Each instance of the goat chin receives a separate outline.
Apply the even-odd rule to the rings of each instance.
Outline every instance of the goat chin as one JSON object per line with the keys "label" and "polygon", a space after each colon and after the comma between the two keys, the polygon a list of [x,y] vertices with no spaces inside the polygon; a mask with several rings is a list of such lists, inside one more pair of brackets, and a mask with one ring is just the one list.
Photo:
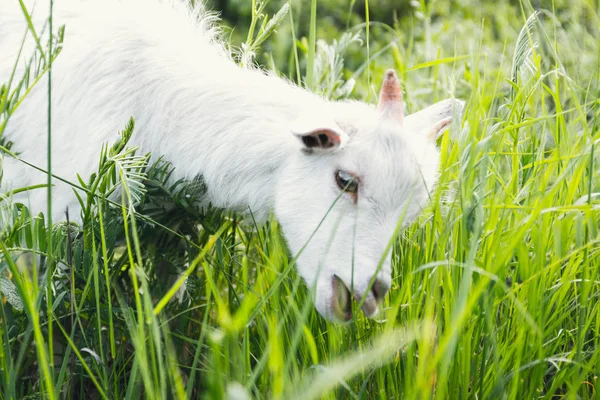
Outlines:
{"label": "goat chin", "polygon": [[[173,180],[202,178],[208,189],[201,203],[239,211],[251,210],[254,218],[262,221],[273,211],[280,223],[292,254],[298,257],[297,270],[314,291],[316,308],[328,319],[346,321],[351,315],[351,302],[363,300],[363,313],[373,316],[391,284],[391,261],[386,249],[399,229],[414,220],[431,195],[437,179],[439,153],[434,141],[462,108],[462,102],[448,99],[405,117],[400,82],[394,71],[385,72],[378,109],[361,102],[332,102],[255,67],[240,67],[233,62],[215,27],[215,16],[198,8],[188,8],[183,2],[151,0],[63,0],[55,2],[53,26],[66,25],[63,49],[52,65],[52,173],[70,182],[77,182],[77,174],[85,180],[97,169],[99,153],[104,143],[113,143],[132,116],[137,124],[129,145],[173,163]],[[44,75],[9,119],[4,134],[15,144],[12,150],[29,163],[45,168],[48,119],[48,74]],[[0,82],[7,82],[13,74],[15,83],[24,75],[24,68],[37,46],[30,33],[20,49],[27,26],[18,1],[0,0]],[[1,191],[42,184],[48,179],[44,173],[6,156]],[[72,220],[78,220],[79,204],[72,187],[55,178],[53,192],[53,220],[63,219],[64,211],[68,208]],[[37,189],[17,194],[14,200],[28,204],[34,213],[46,211],[46,189]],[[37,5],[32,23],[44,44],[49,40],[45,25],[46,10]]]}

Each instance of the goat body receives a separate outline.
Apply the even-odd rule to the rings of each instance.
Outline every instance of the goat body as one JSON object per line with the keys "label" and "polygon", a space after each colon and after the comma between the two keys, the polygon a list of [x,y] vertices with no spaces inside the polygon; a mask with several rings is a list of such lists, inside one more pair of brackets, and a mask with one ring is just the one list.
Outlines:
{"label": "goat body", "polygon": [[[52,127],[53,173],[74,182],[76,172],[85,178],[96,170],[101,144],[112,142],[133,115],[137,128],[131,142],[143,151],[162,155],[176,165],[176,178],[191,179],[202,174],[209,191],[207,199],[220,207],[245,210],[249,205],[254,213],[264,218],[273,207],[274,178],[288,153],[299,145],[291,135],[282,135],[298,111],[323,100],[306,91],[256,70],[239,68],[226,56],[211,27],[212,18],[170,3],[104,0],[94,2],[60,1],[55,8],[54,25],[66,24],[64,48],[53,65]],[[41,167],[45,167],[47,124],[47,74],[37,85],[9,122],[5,134],[14,141],[22,158]],[[17,1],[7,0],[1,9],[15,7],[15,13],[0,13],[0,47],[3,58],[0,68],[0,78],[6,82],[27,26]],[[22,186],[46,183],[46,175],[8,158],[4,183]],[[57,183],[53,207],[55,219],[63,217],[67,205],[72,212],[79,207],[70,186]],[[46,202],[44,189],[29,193],[29,201],[34,210],[43,210]],[[30,37],[23,53],[29,57],[34,48]],[[38,9],[33,15],[47,16]]]}

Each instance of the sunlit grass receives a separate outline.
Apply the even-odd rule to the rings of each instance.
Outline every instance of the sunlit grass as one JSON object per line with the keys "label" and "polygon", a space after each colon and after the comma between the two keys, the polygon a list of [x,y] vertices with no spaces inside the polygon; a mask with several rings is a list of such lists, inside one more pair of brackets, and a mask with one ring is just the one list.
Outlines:
{"label": "sunlit grass", "polygon": [[[395,280],[379,317],[369,321],[360,315],[344,326],[327,323],[313,310],[309,291],[297,275],[275,219],[256,227],[251,215],[245,218],[216,210],[198,211],[192,202],[203,190],[202,182],[170,182],[171,166],[162,159],[152,165],[127,144],[134,122],[98,154],[98,174],[71,183],[82,192],[82,225],[56,220],[51,228],[44,217],[31,215],[25,205],[11,205],[10,193],[2,197],[0,220],[0,398],[331,398],[482,398],[597,398],[600,366],[600,150],[600,11],[597,2],[581,0],[535,11],[528,2],[516,6],[500,1],[488,5],[471,2],[452,8],[441,2],[411,2],[412,14],[387,27],[372,21],[349,29],[348,36],[325,37],[317,0],[309,4],[277,3],[271,15],[263,2],[255,2],[247,38],[239,53],[241,64],[259,60],[270,66],[289,63],[288,78],[334,98],[374,99],[383,71],[394,66],[401,74],[409,113],[450,95],[466,100],[465,114],[440,141],[442,171],[427,211],[392,244]],[[0,132],[31,86],[48,70],[45,61],[53,52],[42,39],[25,77],[0,77]],[[289,27],[303,12],[311,15],[308,37]],[[5,138],[0,137],[4,157],[16,157]],[[367,19],[377,1],[365,3]],[[334,50],[336,64],[326,58],[327,50]],[[352,36],[358,33],[365,43],[360,47]],[[120,202],[109,195],[120,191]]]}

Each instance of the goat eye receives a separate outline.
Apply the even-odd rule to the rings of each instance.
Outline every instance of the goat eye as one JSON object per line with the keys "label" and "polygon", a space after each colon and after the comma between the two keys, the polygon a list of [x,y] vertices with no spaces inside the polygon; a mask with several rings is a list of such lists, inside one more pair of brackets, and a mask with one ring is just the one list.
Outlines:
{"label": "goat eye", "polygon": [[346,192],[351,193],[356,193],[358,190],[359,183],[357,178],[352,174],[345,171],[336,171],[336,182],[340,189]]}

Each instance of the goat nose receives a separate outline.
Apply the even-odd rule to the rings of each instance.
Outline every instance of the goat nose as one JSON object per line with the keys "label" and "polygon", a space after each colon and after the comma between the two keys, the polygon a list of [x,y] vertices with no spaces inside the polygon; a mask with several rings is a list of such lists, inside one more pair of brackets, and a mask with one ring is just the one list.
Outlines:
{"label": "goat nose", "polygon": [[382,301],[389,290],[390,289],[390,285],[388,283],[381,279],[377,278],[373,284],[371,290],[377,302],[381,302]]}

